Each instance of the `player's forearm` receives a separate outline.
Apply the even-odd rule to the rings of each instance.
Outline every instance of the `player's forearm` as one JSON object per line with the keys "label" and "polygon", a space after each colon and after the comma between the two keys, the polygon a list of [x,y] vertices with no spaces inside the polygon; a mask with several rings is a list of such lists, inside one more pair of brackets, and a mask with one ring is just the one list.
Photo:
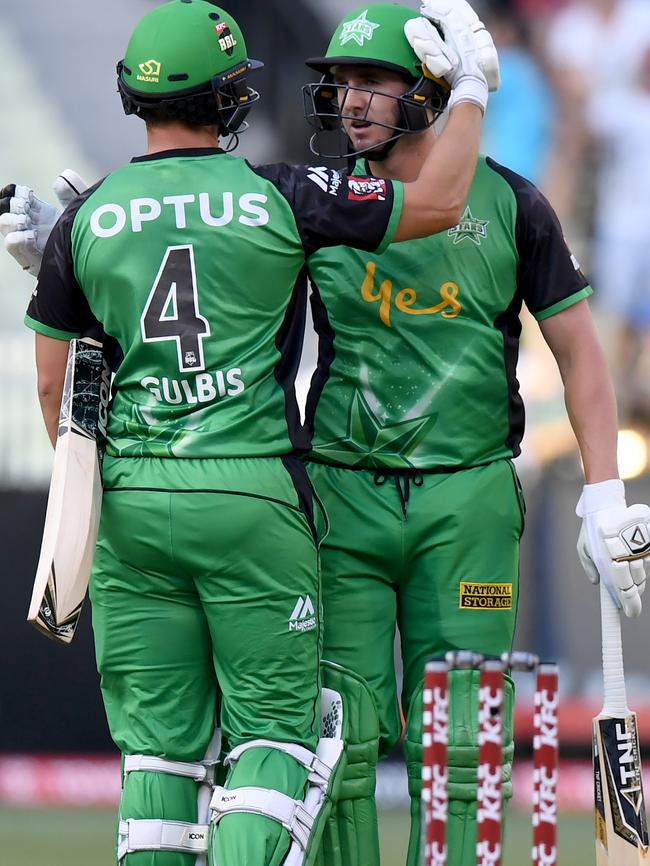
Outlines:
{"label": "player's forearm", "polygon": [[416,237],[424,237],[452,227],[459,222],[474,175],[478,156],[482,115],[480,107],[463,101],[453,109],[443,132],[428,155],[417,180],[404,186],[404,208],[394,240],[398,241]]}
{"label": "player's forearm", "polygon": [[48,435],[53,446],[56,444],[59,420],[69,345],[68,341],[55,339],[37,333],[35,340],[35,353],[36,359],[38,396],[44,421]]}
{"label": "player's forearm", "polygon": [[43,390],[39,387],[38,394],[41,410],[49,439],[54,447],[56,442],[62,392],[55,393],[48,390]]}
{"label": "player's forearm", "polygon": [[563,376],[565,389],[565,399],[568,415],[577,440],[582,460],[586,482],[590,484],[618,477],[617,454],[617,411],[613,385],[601,353],[587,362],[581,360],[571,366]]}
{"label": "player's forearm", "polygon": [[554,354],[565,387],[565,401],[570,421],[574,430],[582,458],[586,483],[593,483],[618,477],[617,456],[617,408],[612,380],[596,332],[587,301],[584,300],[541,322],[540,326],[545,339]]}

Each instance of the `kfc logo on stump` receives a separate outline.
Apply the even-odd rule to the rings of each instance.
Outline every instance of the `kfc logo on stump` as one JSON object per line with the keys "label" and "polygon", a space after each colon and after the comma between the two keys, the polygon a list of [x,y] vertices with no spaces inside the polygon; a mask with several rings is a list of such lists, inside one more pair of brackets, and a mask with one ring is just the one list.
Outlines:
{"label": "kfc logo on stump", "polygon": [[369,177],[352,177],[348,179],[348,200],[359,201],[373,200],[382,201],[386,200],[387,194],[387,190],[386,181],[382,179]]}

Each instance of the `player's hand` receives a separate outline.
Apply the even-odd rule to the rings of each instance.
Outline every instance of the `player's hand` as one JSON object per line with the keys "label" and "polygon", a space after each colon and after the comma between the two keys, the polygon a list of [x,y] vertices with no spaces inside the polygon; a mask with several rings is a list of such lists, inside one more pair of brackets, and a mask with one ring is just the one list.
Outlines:
{"label": "player's hand", "polygon": [[616,604],[629,617],[636,617],[641,613],[642,605],[641,597],[645,587],[647,573],[650,569],[650,508],[646,505],[626,506],[623,482],[619,480],[607,481],[585,485],[575,513],[583,519],[577,547],[581,563],[589,579],[595,584],[602,580]]}
{"label": "player's hand", "polygon": [[423,0],[420,7],[420,14],[439,26],[442,31],[445,41],[453,47],[458,55],[474,61],[487,81],[490,92],[498,90],[500,78],[498,55],[491,35],[470,4],[464,0]]}
{"label": "player's hand", "polygon": [[442,32],[445,44],[460,59],[456,69],[445,76],[454,90],[449,107],[462,101],[470,101],[478,104],[484,111],[487,100],[486,90],[495,91],[500,83],[498,56],[491,36],[466,0],[425,0],[420,7],[421,16],[435,24],[435,28],[430,27],[421,19],[413,19],[405,24],[405,33],[416,54],[427,66],[427,58],[434,61],[438,49],[430,50],[435,44],[434,28]]}
{"label": "player's hand", "polygon": [[59,202],[64,209],[79,195],[87,190],[89,185],[76,171],[70,169],[66,169],[59,174],[52,184],[52,188],[56,195]]}
{"label": "player's hand", "polygon": [[25,270],[36,277],[39,273],[43,252],[51,231],[61,212],[58,208],[37,198],[31,188],[23,185],[11,185],[0,191],[0,206],[3,210],[0,214],[0,231],[5,239],[5,248]]}
{"label": "player's hand", "polygon": [[426,18],[414,18],[406,22],[404,30],[409,43],[424,66],[433,77],[444,79],[453,87],[460,74],[460,58],[452,46],[444,41],[438,29]]}
{"label": "player's hand", "polygon": [[[52,229],[63,210],[36,197],[32,189],[23,185],[11,184],[0,190],[0,233],[5,237],[5,247],[21,266],[34,276],[38,276],[44,249]],[[61,205],[64,209],[77,195],[87,189],[87,185],[77,173],[71,170],[65,170],[53,181],[53,188]]]}

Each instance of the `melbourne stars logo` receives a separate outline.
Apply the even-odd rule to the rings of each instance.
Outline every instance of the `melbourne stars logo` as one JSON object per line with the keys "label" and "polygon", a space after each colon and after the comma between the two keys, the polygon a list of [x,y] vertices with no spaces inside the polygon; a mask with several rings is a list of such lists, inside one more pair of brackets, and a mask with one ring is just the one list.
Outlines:
{"label": "melbourne stars logo", "polygon": [[466,239],[470,240],[478,246],[481,246],[481,239],[487,238],[487,227],[489,221],[475,218],[471,212],[468,204],[458,224],[448,230],[448,236],[452,238],[455,245]]}
{"label": "melbourne stars logo", "polygon": [[369,41],[373,38],[374,32],[380,25],[367,20],[368,10],[364,10],[356,19],[349,21],[344,24],[340,37],[340,45],[343,46],[352,41],[356,42],[361,48],[364,44],[364,39]]}

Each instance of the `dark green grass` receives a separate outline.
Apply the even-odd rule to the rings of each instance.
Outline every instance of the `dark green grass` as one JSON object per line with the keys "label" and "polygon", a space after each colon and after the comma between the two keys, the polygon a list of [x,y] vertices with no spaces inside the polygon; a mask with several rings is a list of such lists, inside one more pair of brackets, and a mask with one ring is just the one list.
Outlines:
{"label": "dark green grass", "polygon": [[[5,866],[113,866],[114,812],[100,810],[49,810],[0,807],[0,865]],[[559,866],[594,866],[593,827],[591,815],[567,815],[560,820],[560,849]],[[387,811],[382,814],[380,821],[382,840],[382,866],[403,866],[408,832],[407,815],[401,811]],[[511,817],[504,866],[526,866],[531,863],[530,844],[530,816],[514,812]]]}
{"label": "dark green grass", "polygon": [[[594,866],[595,861],[593,819],[591,814],[569,814],[560,818],[559,831],[559,866]],[[380,828],[382,847],[382,866],[404,866],[405,855],[408,833],[407,815],[400,811],[389,811],[383,813],[380,820]],[[512,811],[508,823],[508,829],[503,866],[528,866],[532,863],[531,840],[531,819],[529,814]]]}

